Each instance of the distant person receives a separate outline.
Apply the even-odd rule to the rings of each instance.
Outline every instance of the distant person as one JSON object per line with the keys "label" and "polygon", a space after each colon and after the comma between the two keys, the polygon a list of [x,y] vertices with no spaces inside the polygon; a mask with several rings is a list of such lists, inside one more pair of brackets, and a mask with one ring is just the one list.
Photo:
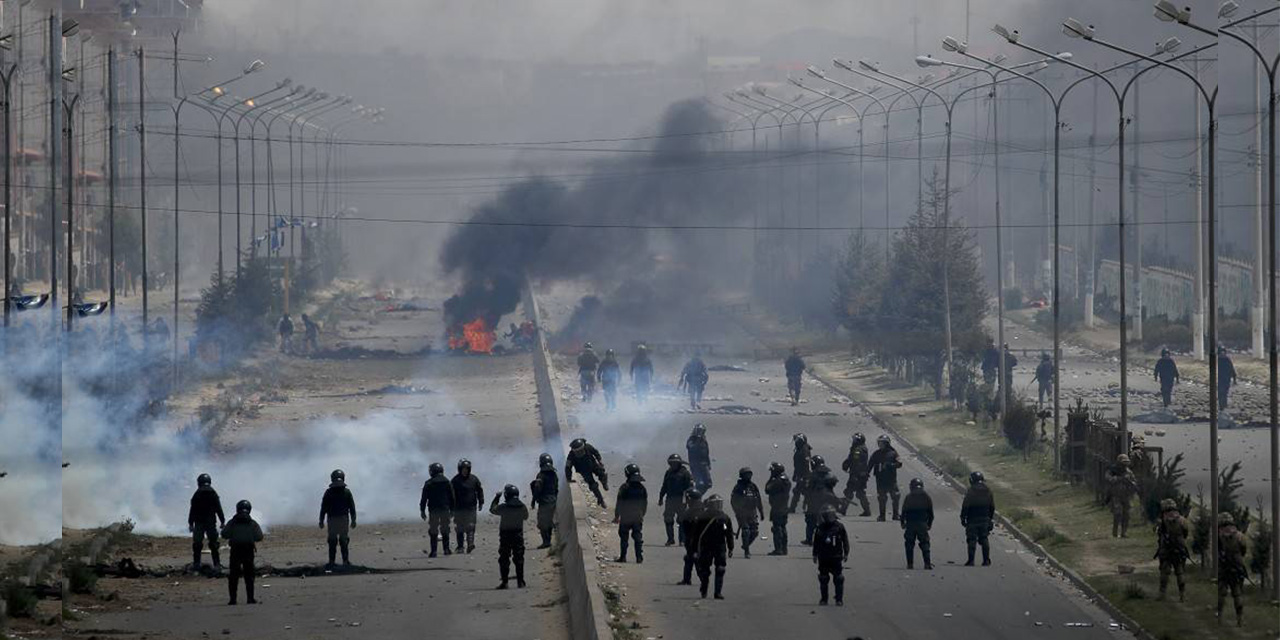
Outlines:
{"label": "distant person", "polygon": [[1042,353],[1039,365],[1037,367],[1034,374],[1034,379],[1038,384],[1038,403],[1042,405],[1045,401],[1045,397],[1048,396],[1052,399],[1052,390],[1054,382],[1054,363],[1049,353]]}
{"label": "distant person", "polygon": [[993,494],[986,484],[983,474],[977,470],[970,473],[970,486],[963,499],[960,515],[962,526],[965,530],[968,559],[964,566],[974,566],[976,546],[981,546],[983,558],[982,565],[987,566],[991,565],[989,537],[994,525],[995,505]]}
{"label": "distant person", "polygon": [[192,535],[193,560],[192,569],[198,572],[202,565],[201,555],[203,550],[203,542],[207,536],[214,570],[220,572],[222,568],[220,561],[218,533],[220,527],[225,526],[226,522],[219,496],[212,486],[211,476],[203,473],[197,477],[197,488],[191,497],[188,521],[189,531]]}
{"label": "distant person", "polygon": [[436,462],[429,465],[429,479],[424,482],[420,502],[420,514],[422,519],[428,522],[428,532],[430,540],[429,558],[437,557],[438,541],[443,537],[443,550],[445,555],[451,555],[449,536],[450,518],[456,506],[456,501],[452,483],[445,475],[443,465]]}
{"label": "distant person", "polygon": [[842,464],[842,469],[850,474],[844,490],[844,509],[855,497],[859,502],[862,510],[859,515],[863,517],[871,515],[870,505],[866,492],[868,481],[870,476],[869,455],[865,441],[865,436],[861,433],[854,433],[852,439],[849,454]]}
{"label": "distant person", "polygon": [[1109,506],[1113,516],[1112,536],[1120,538],[1127,538],[1132,499],[1138,492],[1138,486],[1136,478],[1130,467],[1131,463],[1128,454],[1119,454],[1115,462],[1108,470],[1106,474],[1107,487],[1106,492],[1106,502]]}
{"label": "distant person", "polygon": [[[663,518],[667,537],[666,546],[673,546],[676,542],[675,524],[682,520],[685,514],[686,508],[685,498],[688,491],[694,488],[693,477],[680,455],[674,452],[668,458],[668,468],[664,474],[663,480],[658,497],[658,505],[663,507]],[[679,541],[682,545],[685,541],[686,532],[682,526],[679,532]]]}
{"label": "distant person", "polygon": [[828,582],[834,582],[835,592],[835,605],[843,606],[844,581],[843,566],[847,561],[850,551],[850,543],[846,529],[840,521],[834,508],[826,508],[820,515],[820,522],[815,533],[812,555],[814,563],[818,565],[820,593],[819,605],[827,605],[829,592]]}
{"label": "distant person", "polygon": [[457,473],[451,480],[455,497],[455,505],[453,517],[457,541],[456,552],[461,553],[465,550],[469,554],[475,550],[475,533],[478,511],[484,508],[484,494],[480,479],[472,474],[472,463],[466,458],[458,460]]}
{"label": "distant person", "polygon": [[770,510],[769,515],[774,544],[774,549],[767,555],[776,556],[787,555],[787,524],[789,512],[789,498],[793,485],[786,475],[784,465],[773,461],[770,465],[770,477],[765,486],[765,493],[769,501]]}
{"label": "distant person", "polygon": [[621,379],[621,370],[613,349],[607,349],[603,360],[597,368],[597,376],[605,396],[606,410],[615,412],[617,405],[617,389]]}
{"label": "distant person", "polygon": [[641,405],[646,404],[649,394],[654,372],[653,364],[649,357],[648,351],[645,345],[641,344],[636,348],[636,352],[630,364],[629,371],[634,387],[637,402]]}
{"label": "distant person", "polygon": [[932,570],[929,535],[934,519],[933,505],[930,496],[925,492],[923,480],[919,478],[913,478],[909,485],[909,493],[902,502],[901,523],[903,529],[907,569],[914,569],[914,549],[917,543],[920,549],[925,570]]}
{"label": "distant person", "polygon": [[1237,626],[1243,626],[1243,605],[1241,593],[1247,574],[1245,559],[1247,548],[1245,537],[1236,527],[1232,514],[1225,512],[1218,514],[1218,589],[1216,614],[1220,624],[1227,593],[1231,595],[1235,609]]}
{"label": "distant person", "polygon": [[701,409],[701,402],[709,377],[708,369],[697,352],[685,365],[681,373],[678,388],[687,390],[690,400],[690,408],[694,410]]}
{"label": "distant person", "polygon": [[340,468],[331,472],[331,483],[323,495],[319,519],[319,528],[325,528],[327,518],[328,524],[327,540],[328,546],[328,561],[326,569],[334,569],[337,547],[341,546],[341,553],[344,567],[350,566],[349,551],[349,531],[357,526],[356,509],[353,494],[345,483],[345,474]]}
{"label": "distant person", "polygon": [[615,562],[626,563],[629,539],[634,542],[636,564],[643,563],[643,524],[648,505],[648,496],[639,467],[635,464],[627,464],[624,470],[625,480],[619,487],[616,498],[613,522],[618,525],[618,535],[620,539],[620,554]]}
{"label": "distant person", "polygon": [[310,319],[309,315],[302,313],[301,318],[304,328],[304,347],[308,352],[313,353],[319,351],[318,343],[319,325]]}
{"label": "distant person", "polygon": [[263,533],[258,523],[250,517],[252,506],[248,500],[242,500],[237,503],[235,516],[222,527],[221,536],[228,541],[230,552],[230,569],[228,578],[229,594],[229,605],[236,605],[238,582],[243,577],[248,604],[256,604],[254,593],[255,555],[256,543],[263,541]]}
{"label": "distant person", "polygon": [[871,456],[868,463],[872,474],[875,478],[879,511],[877,521],[885,522],[885,509],[886,503],[891,497],[892,507],[892,519],[896,521],[899,517],[900,490],[897,481],[897,469],[902,466],[898,453],[892,446],[891,440],[887,434],[882,434],[877,438],[878,448]]}
{"label": "distant person", "polygon": [[1169,497],[1161,501],[1161,512],[1156,531],[1158,547],[1155,555],[1159,562],[1159,600],[1164,600],[1166,596],[1170,572],[1176,576],[1180,602],[1185,600],[1185,588],[1184,571],[1186,563],[1190,556],[1186,542],[1190,532],[1190,526],[1187,520],[1181,513],[1175,500]]}
{"label": "distant person", "polygon": [[744,558],[750,558],[750,546],[759,535],[760,522],[764,517],[764,508],[760,490],[756,484],[752,481],[753,473],[749,467],[742,467],[739,472],[739,480],[731,491],[730,502],[740,534]]}
{"label": "distant person", "polygon": [[541,544],[536,548],[545,549],[551,546],[552,534],[555,522],[555,513],[558,497],[558,475],[554,465],[554,461],[549,453],[542,453],[539,458],[539,471],[531,485],[531,503],[537,507],[537,524],[541,537]]}
{"label": "distant person", "polygon": [[704,509],[695,528],[693,539],[697,572],[700,582],[700,595],[705,598],[708,591],[708,584],[713,565],[715,571],[714,590],[713,594],[715,599],[723,599],[723,587],[727,566],[727,558],[732,557],[735,536],[732,522],[723,510],[723,499],[714,494],[706,499]]}
{"label": "distant person", "polygon": [[598,450],[580,437],[570,442],[570,450],[567,455],[564,468],[566,483],[574,483],[573,474],[576,470],[587,484],[600,507],[606,506],[596,478],[599,478],[604,490],[608,491],[608,477],[601,456]]}
{"label": "distant person", "polygon": [[277,329],[280,339],[279,349],[281,353],[292,353],[292,338],[294,331],[294,326],[289,314],[286,313],[282,315],[277,324]]}
{"label": "distant person", "polygon": [[1154,379],[1159,382],[1163,406],[1167,409],[1171,403],[1171,396],[1174,384],[1181,378],[1176,364],[1170,355],[1170,351],[1166,348],[1161,350],[1161,356],[1154,368]]}
{"label": "distant person", "polygon": [[687,439],[686,446],[690,470],[693,476],[695,487],[701,492],[705,493],[712,486],[711,471],[711,457],[709,451],[709,445],[706,434],[706,426],[702,422],[694,425],[690,435]]}
{"label": "distant person", "polygon": [[1228,405],[1228,398],[1231,388],[1238,380],[1237,373],[1233,361],[1223,345],[1218,344],[1218,370],[1217,375],[1218,397],[1219,410],[1225,410]]}
{"label": "distant person", "polygon": [[514,563],[517,585],[520,589],[526,587],[524,576],[524,556],[525,546],[523,534],[524,523],[530,518],[528,509],[519,498],[519,490],[515,485],[507,484],[501,494],[495,495],[489,510],[491,514],[499,516],[499,565],[501,582],[496,589],[508,589],[510,565]]}
{"label": "distant person", "polygon": [[1000,353],[995,346],[994,341],[988,337],[987,344],[982,353],[981,368],[984,382],[988,384],[994,384],[997,376],[997,372],[999,368]]}
{"label": "distant person", "polygon": [[787,381],[788,392],[790,397],[792,406],[798,405],[800,398],[803,373],[806,369],[806,364],[801,356],[798,348],[793,348],[790,356],[784,361],[784,368]]}
{"label": "distant person", "polygon": [[589,403],[593,397],[596,378],[596,372],[600,362],[598,357],[594,351],[592,343],[586,342],[577,359],[581,394],[583,403]]}
{"label": "distant person", "polygon": [[1003,344],[1004,360],[1004,374],[1002,378],[1000,393],[1002,398],[1007,397],[1006,389],[1012,390],[1013,369],[1018,366],[1018,360],[1012,352],[1008,343]]}
{"label": "distant person", "polygon": [[802,494],[804,485],[812,469],[812,448],[807,441],[807,436],[802,433],[793,434],[794,449],[793,454],[793,491],[789,510],[791,514],[795,513]]}

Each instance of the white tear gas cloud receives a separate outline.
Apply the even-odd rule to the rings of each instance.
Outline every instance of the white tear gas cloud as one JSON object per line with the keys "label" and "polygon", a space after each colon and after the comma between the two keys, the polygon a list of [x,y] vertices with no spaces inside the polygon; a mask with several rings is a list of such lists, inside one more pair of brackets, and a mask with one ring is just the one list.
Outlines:
{"label": "white tear gas cloud", "polygon": [[61,536],[61,436],[50,404],[58,399],[54,386],[57,350],[47,346],[40,331],[30,325],[12,329],[8,341],[0,332],[0,349],[6,349],[4,370],[0,377],[0,472],[0,481],[0,544],[31,544],[45,542]]}

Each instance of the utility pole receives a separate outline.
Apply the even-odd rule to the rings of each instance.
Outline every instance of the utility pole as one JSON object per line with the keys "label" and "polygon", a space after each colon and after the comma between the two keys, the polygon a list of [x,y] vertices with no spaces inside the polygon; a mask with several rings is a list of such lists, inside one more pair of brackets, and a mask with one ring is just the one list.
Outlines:
{"label": "utility pole", "polygon": [[[1255,219],[1254,231],[1255,247],[1255,257],[1253,273],[1253,307],[1250,322],[1252,337],[1252,353],[1255,358],[1265,358],[1265,340],[1264,325],[1266,321],[1264,301],[1266,294],[1265,280],[1267,276],[1264,265],[1266,258],[1266,233],[1264,225],[1263,166],[1262,162],[1264,125],[1261,104],[1261,81],[1259,59],[1255,56],[1251,56],[1253,63],[1253,106],[1255,113],[1254,133],[1255,139],[1253,158],[1254,163]],[[1258,45],[1258,21],[1253,21],[1253,42]],[[1275,171],[1273,166],[1268,170]]]}
{"label": "utility pole", "polygon": [[1096,257],[1097,238],[1095,228],[1096,202],[1096,148],[1098,137],[1098,80],[1091,83],[1093,87],[1092,98],[1093,124],[1089,139],[1088,217],[1088,264],[1085,270],[1084,323],[1087,328],[1095,327],[1094,304],[1097,262]]}
{"label": "utility pole", "polygon": [[107,95],[107,114],[108,222],[109,265],[108,274],[110,327],[113,343],[115,334],[116,296],[115,217],[116,212],[117,160],[116,154],[117,132],[116,109],[117,109],[116,60],[114,47],[108,49],[106,61]]}
{"label": "utility pole", "polygon": [[141,245],[142,269],[141,273],[142,291],[142,322],[144,347],[149,345],[150,328],[148,313],[148,285],[147,236],[146,139],[145,116],[146,112],[145,93],[145,50],[141,46],[137,49],[138,71],[138,98],[139,120],[138,128],[139,136],[139,185],[141,230]]}
{"label": "utility pole", "polygon": [[48,62],[49,114],[50,120],[49,139],[50,143],[49,182],[50,239],[49,254],[51,313],[52,327],[56,330],[59,324],[59,313],[60,309],[58,297],[57,265],[59,238],[59,227],[62,222],[62,214],[59,205],[58,190],[59,174],[62,169],[60,138],[62,134],[62,72],[63,68],[62,53],[62,23],[60,10],[55,10],[50,13],[48,24]]}
{"label": "utility pole", "polygon": [[[1133,279],[1135,291],[1135,301],[1132,326],[1133,331],[1132,339],[1141,343],[1143,332],[1144,298],[1143,293],[1143,240],[1141,216],[1141,201],[1140,182],[1142,166],[1141,159],[1142,152],[1140,107],[1141,103],[1141,80],[1134,81],[1133,136],[1133,167],[1130,184],[1133,194],[1132,206],[1135,241],[1135,267]],[[1121,269],[1126,268],[1124,264]]]}

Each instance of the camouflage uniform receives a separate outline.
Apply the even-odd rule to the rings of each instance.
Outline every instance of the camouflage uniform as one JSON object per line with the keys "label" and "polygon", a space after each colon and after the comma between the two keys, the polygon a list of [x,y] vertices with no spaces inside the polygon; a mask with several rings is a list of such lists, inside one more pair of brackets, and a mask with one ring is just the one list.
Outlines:
{"label": "camouflage uniform", "polygon": [[1219,567],[1218,584],[1217,615],[1220,621],[1227,593],[1230,592],[1234,604],[1238,627],[1243,625],[1243,607],[1241,592],[1247,573],[1245,562],[1246,544],[1245,537],[1235,526],[1233,517],[1228,513],[1221,513],[1218,518],[1218,563]]}
{"label": "camouflage uniform", "polygon": [[1106,478],[1108,485],[1106,502],[1110,507],[1113,517],[1113,537],[1127,537],[1132,498],[1137,492],[1137,485],[1136,478],[1130,468],[1128,455],[1120,454],[1117,458],[1117,462],[1108,470]]}
{"label": "camouflage uniform", "polygon": [[1189,557],[1186,541],[1190,529],[1187,521],[1178,510],[1175,501],[1168,499],[1161,502],[1162,513],[1156,528],[1158,547],[1154,557],[1159,560],[1160,588],[1160,600],[1165,599],[1170,573],[1176,575],[1180,601],[1185,599],[1184,567]]}

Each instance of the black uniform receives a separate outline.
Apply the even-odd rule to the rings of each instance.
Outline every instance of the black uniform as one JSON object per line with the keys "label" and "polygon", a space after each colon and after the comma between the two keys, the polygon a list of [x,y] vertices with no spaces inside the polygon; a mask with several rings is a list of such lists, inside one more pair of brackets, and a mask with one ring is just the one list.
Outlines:
{"label": "black uniform", "polygon": [[523,533],[524,522],[529,518],[528,508],[517,498],[509,498],[500,504],[501,493],[497,493],[489,509],[490,513],[499,516],[499,565],[501,581],[499,588],[506,588],[509,576],[510,564],[514,562],[518,587],[524,587],[524,555],[525,547]]}
{"label": "black uniform", "polygon": [[800,398],[803,374],[806,369],[806,364],[803,359],[799,355],[793,354],[786,359],[784,363],[785,374],[787,379],[788,391],[791,397],[793,405],[797,404]]}
{"label": "black uniform", "polygon": [[1044,404],[1046,394],[1052,397],[1052,386],[1054,382],[1054,366],[1052,360],[1048,359],[1043,359],[1037,367],[1034,374],[1034,378],[1038,384],[1038,397],[1039,403]]}
{"label": "black uniform", "polygon": [[684,536],[683,544],[685,548],[684,563],[681,584],[687,585],[691,584],[691,579],[697,556],[697,541],[705,506],[699,501],[686,501],[686,508],[679,524]]}
{"label": "black uniform", "polygon": [[1157,362],[1154,368],[1154,378],[1159,381],[1160,385],[1163,404],[1166,408],[1171,405],[1171,396],[1173,387],[1175,383],[1180,377],[1176,364],[1171,357],[1167,355],[1163,355]]}
{"label": "black uniform", "polygon": [[453,513],[454,526],[457,539],[456,551],[460,552],[464,550],[464,538],[467,553],[473,552],[474,546],[477,512],[484,507],[484,496],[481,482],[475,474],[470,473],[465,476],[461,473],[457,473],[451,480],[455,497],[455,507]]}
{"label": "black uniform", "polygon": [[259,525],[247,514],[238,513],[222,527],[221,536],[228,541],[230,552],[229,591],[231,605],[236,603],[238,582],[242,576],[245,583],[245,591],[248,603],[252,604],[256,602],[254,595],[254,562],[256,543],[263,540],[263,534]]}
{"label": "black uniform", "polygon": [[891,445],[878,449],[872,454],[869,460],[870,469],[876,480],[877,498],[879,509],[878,521],[885,521],[885,507],[887,498],[892,498],[892,518],[896,521],[899,517],[900,492],[897,482],[897,469],[902,466],[895,449]]}
{"label": "black uniform", "polygon": [[617,388],[621,380],[621,373],[620,366],[615,357],[607,355],[603,362],[600,364],[597,370],[597,375],[605,395],[606,407],[609,411],[616,409]]}
{"label": "black uniform", "polygon": [[836,480],[827,466],[821,465],[814,469],[804,481],[804,487],[805,509],[804,513],[805,529],[805,536],[802,544],[807,545],[812,544],[812,538],[818,524],[820,515],[824,507],[836,505],[837,500],[833,488],[838,481],[829,484],[829,480]]}
{"label": "black uniform", "polygon": [[981,545],[984,565],[990,565],[989,535],[993,527],[995,510],[994,498],[992,493],[985,483],[978,483],[972,485],[965,495],[961,510],[961,523],[965,529],[968,554],[967,566],[973,566],[976,545]]}
{"label": "black uniform", "polygon": [[687,389],[690,399],[690,409],[700,408],[702,396],[709,379],[709,373],[704,363],[699,357],[695,356],[684,367],[681,374],[679,384]]}
{"label": "black uniform", "polygon": [[930,538],[929,533],[934,520],[934,513],[931,498],[922,488],[913,488],[902,502],[901,525],[904,531],[904,538],[907,566],[910,570],[914,564],[914,547],[918,541],[925,568],[931,568]]}
{"label": "black uniform", "polygon": [[566,458],[565,469],[566,483],[573,483],[573,472],[576,471],[583,479],[601,507],[606,506],[597,481],[597,476],[606,491],[608,488],[607,474],[603,465],[601,455],[595,447],[588,443],[583,445],[581,450],[570,450]]}
{"label": "black uniform", "polygon": [[793,452],[792,479],[794,481],[792,497],[789,509],[791,513],[795,512],[804,488],[805,482],[812,470],[812,448],[807,442],[798,444]]}
{"label": "black uniform", "polygon": [[816,528],[813,549],[813,557],[818,566],[821,603],[826,604],[828,597],[828,582],[833,580],[835,588],[835,599],[837,604],[842,604],[844,587],[843,564],[848,558],[850,547],[848,535],[844,525],[837,520],[823,521]]}
{"label": "black uniform", "polygon": [[758,486],[750,480],[740,478],[731,492],[730,501],[741,537],[744,558],[750,558],[750,546],[759,535],[759,524],[764,515],[763,503]]}
{"label": "black uniform", "polygon": [[982,354],[981,369],[985,383],[990,384],[994,383],[999,366],[1000,352],[993,344],[985,348]]}
{"label": "black uniform", "polygon": [[1218,377],[1217,377],[1219,410],[1226,410],[1228,402],[1228,397],[1232,384],[1237,381],[1237,374],[1232,359],[1224,351],[1220,351],[1218,358]]}
{"label": "black uniform", "polygon": [[[280,353],[286,353],[292,350],[292,346],[291,342],[294,331],[294,326],[291,320],[288,316],[282,316],[277,324],[277,330],[280,336]],[[167,324],[165,331],[167,336]]]}
{"label": "black uniform", "polygon": [[542,540],[541,548],[550,547],[556,506],[558,496],[558,474],[552,469],[540,470],[531,486],[531,501],[537,508],[537,524]]}
{"label": "black uniform", "polygon": [[590,402],[594,391],[594,387],[597,368],[599,365],[599,358],[592,349],[586,349],[578,355],[577,362],[579,370],[580,385],[582,396],[584,402]]}
{"label": "black uniform", "polygon": [[304,346],[312,352],[318,351],[318,340],[319,326],[307,316],[303,314],[302,319],[304,326]]}
{"label": "black uniform", "polygon": [[709,444],[705,436],[690,435],[687,440],[686,445],[688,457],[688,462],[695,486],[700,491],[705,492],[712,486],[711,473],[711,459],[709,451]]}
{"label": "black uniform", "polygon": [[654,373],[654,368],[652,362],[648,356],[647,352],[642,351],[637,353],[630,363],[629,372],[634,384],[637,401],[641,404],[646,403]]}
{"label": "black uniform", "polygon": [[334,565],[337,548],[340,544],[344,566],[349,564],[349,530],[357,525],[357,517],[353,494],[343,481],[333,481],[323,495],[320,513],[320,525],[324,525],[327,517],[328,525],[327,536],[329,565]]}
{"label": "black uniform", "polygon": [[446,555],[450,554],[449,533],[450,517],[457,504],[452,484],[448,478],[441,473],[430,477],[423,486],[420,502],[420,512],[427,514],[430,543],[430,556],[435,557],[437,553],[437,547],[440,536],[444,537],[444,551]]}
{"label": "black uniform", "polygon": [[189,528],[192,534],[193,566],[198,568],[201,564],[201,555],[205,538],[207,537],[214,567],[221,568],[218,535],[218,527],[225,524],[225,518],[218,494],[210,485],[200,485],[191,497],[188,520]]}
{"label": "black uniform", "polygon": [[636,563],[643,563],[643,537],[642,533],[644,517],[647,511],[647,490],[643,483],[643,478],[637,474],[626,480],[618,489],[615,505],[614,517],[619,526],[620,547],[621,552],[617,562],[625,562],[628,548],[628,538],[634,541]]}
{"label": "black uniform", "polygon": [[850,474],[843,493],[846,503],[857,497],[862,508],[861,516],[867,516],[871,515],[869,500],[866,493],[868,481],[870,475],[869,454],[865,444],[851,445],[849,454],[842,464],[842,469]]}
{"label": "black uniform", "polygon": [[700,594],[705,597],[708,589],[708,581],[711,575],[711,568],[715,566],[714,596],[718,599],[722,598],[722,590],[727,564],[727,558],[733,551],[734,532],[732,523],[728,516],[721,511],[706,509],[696,523],[693,543],[696,555],[695,559],[697,571],[700,581]]}
{"label": "black uniform", "polygon": [[[676,535],[674,530],[676,521],[682,521],[686,510],[685,497],[686,492],[693,488],[693,477],[686,465],[682,464],[675,470],[669,467],[664,476],[658,499],[660,504],[664,504],[663,517],[667,535],[667,546],[675,543]],[[682,545],[685,541],[686,533],[685,527],[681,524],[679,531],[679,540]]]}
{"label": "black uniform", "polygon": [[774,475],[766,482],[765,491],[769,501],[770,510],[769,515],[774,543],[773,555],[787,555],[787,523],[789,510],[788,497],[791,492],[792,484],[785,474]]}

